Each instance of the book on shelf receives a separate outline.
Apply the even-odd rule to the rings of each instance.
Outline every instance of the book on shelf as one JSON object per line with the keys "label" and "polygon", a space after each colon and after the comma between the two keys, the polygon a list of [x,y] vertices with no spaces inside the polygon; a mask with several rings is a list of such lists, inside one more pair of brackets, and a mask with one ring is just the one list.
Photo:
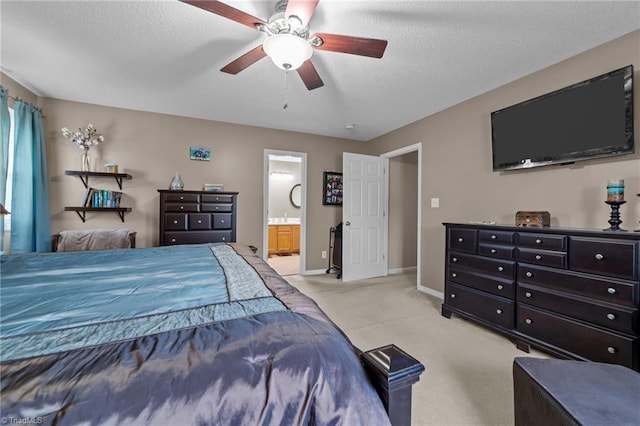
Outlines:
{"label": "book on shelf", "polygon": [[121,198],[123,193],[119,191],[114,191],[110,190],[102,189],[91,188],[88,197],[86,206],[94,208],[116,208],[120,207]]}

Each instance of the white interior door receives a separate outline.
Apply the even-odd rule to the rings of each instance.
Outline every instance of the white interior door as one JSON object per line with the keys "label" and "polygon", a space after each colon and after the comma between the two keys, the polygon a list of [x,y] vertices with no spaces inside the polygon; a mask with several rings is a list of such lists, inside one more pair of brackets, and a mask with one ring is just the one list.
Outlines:
{"label": "white interior door", "polygon": [[386,247],[384,227],[385,223],[385,211],[384,207],[385,193],[385,175],[388,162],[388,158],[349,153],[343,153],[343,224],[342,277],[343,281],[349,281],[387,275]]}

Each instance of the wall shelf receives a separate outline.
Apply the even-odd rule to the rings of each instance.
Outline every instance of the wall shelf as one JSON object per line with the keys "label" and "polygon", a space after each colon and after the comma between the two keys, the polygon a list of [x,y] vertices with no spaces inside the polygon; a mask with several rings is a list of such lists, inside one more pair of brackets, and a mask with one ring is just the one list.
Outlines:
{"label": "wall shelf", "polygon": [[114,178],[119,186],[120,190],[122,190],[122,183],[124,179],[130,180],[133,177],[129,174],[125,173],[98,172],[97,172],[79,171],[67,170],[64,175],[72,176],[76,176],[80,178],[86,188],[89,188],[89,177],[100,178]]}
{"label": "wall shelf", "polygon": [[118,214],[122,222],[124,222],[124,214],[131,211],[132,209],[128,207],[115,207],[117,208],[104,207],[98,208],[94,207],[65,207],[65,211],[75,211],[78,215],[81,218],[82,222],[86,222],[86,212],[114,212]]}

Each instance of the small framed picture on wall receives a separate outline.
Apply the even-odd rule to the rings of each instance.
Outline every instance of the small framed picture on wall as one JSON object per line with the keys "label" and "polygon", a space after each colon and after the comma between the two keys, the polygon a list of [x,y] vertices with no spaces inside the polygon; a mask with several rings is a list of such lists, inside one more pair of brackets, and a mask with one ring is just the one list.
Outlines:
{"label": "small framed picture on wall", "polygon": [[324,171],[323,174],[323,182],[324,186],[323,191],[323,205],[332,205],[341,206],[343,203],[343,174],[339,172]]}

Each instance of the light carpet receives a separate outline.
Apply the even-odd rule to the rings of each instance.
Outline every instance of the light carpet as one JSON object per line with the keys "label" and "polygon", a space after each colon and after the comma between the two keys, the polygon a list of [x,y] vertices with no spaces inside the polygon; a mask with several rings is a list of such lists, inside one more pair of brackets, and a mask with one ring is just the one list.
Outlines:
{"label": "light carpet", "polygon": [[517,349],[510,339],[455,315],[450,319],[441,316],[441,300],[416,290],[416,273],[408,273],[347,283],[335,279],[335,275],[287,276],[286,280],[316,301],[319,305],[361,350],[367,350],[393,343],[423,363],[427,369],[413,388],[412,405],[412,425],[512,425],[514,421],[512,366],[514,357],[528,356],[546,358],[551,357],[533,348],[529,354]]}

